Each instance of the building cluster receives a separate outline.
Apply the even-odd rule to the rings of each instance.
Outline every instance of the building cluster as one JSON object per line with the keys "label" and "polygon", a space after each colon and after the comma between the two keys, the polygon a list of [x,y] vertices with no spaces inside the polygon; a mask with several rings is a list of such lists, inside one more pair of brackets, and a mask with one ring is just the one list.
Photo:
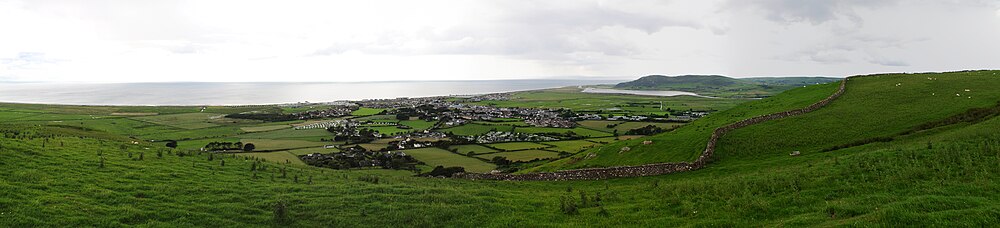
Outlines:
{"label": "building cluster", "polygon": [[311,129],[327,129],[332,127],[341,126],[353,126],[357,124],[353,121],[347,120],[330,120],[332,121],[316,122],[307,124],[294,127],[294,129],[298,130]]}
{"label": "building cluster", "polygon": [[414,108],[423,105],[436,105],[434,106],[442,105],[446,106],[454,103],[447,100],[448,97],[442,97],[438,96],[438,97],[405,98],[383,99],[368,99],[356,102],[358,105],[370,108],[389,109],[408,108]]}
{"label": "building cluster", "polygon": [[296,113],[290,114],[300,119],[312,119],[331,118],[349,116],[354,111],[359,108],[356,106],[344,105],[346,106],[331,106],[330,108],[322,110],[314,110]]}
{"label": "building cluster", "polygon": [[512,93],[492,93],[494,94],[489,94],[473,96],[468,99],[470,101],[476,102],[483,101],[501,101],[510,100],[512,96]]}
{"label": "building cluster", "polygon": [[553,137],[541,135],[523,133],[511,132],[499,132],[493,131],[482,135],[474,136],[467,136],[463,137],[468,141],[482,144],[502,142],[530,141],[555,141],[559,139]]}

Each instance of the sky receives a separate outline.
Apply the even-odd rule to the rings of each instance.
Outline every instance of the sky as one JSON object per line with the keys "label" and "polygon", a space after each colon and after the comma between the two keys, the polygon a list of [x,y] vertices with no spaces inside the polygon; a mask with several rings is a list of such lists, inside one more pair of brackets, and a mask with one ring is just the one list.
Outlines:
{"label": "sky", "polygon": [[217,82],[459,80],[580,78],[587,79],[628,79],[648,75],[718,74],[736,77],[765,76],[846,76],[869,73],[947,71],[974,69],[1000,69],[1000,1],[974,0],[633,0],[602,1],[586,0],[506,1],[456,0],[274,1],[236,0],[148,1],[114,0],[0,0],[0,82],[148,82],[203,81]]}

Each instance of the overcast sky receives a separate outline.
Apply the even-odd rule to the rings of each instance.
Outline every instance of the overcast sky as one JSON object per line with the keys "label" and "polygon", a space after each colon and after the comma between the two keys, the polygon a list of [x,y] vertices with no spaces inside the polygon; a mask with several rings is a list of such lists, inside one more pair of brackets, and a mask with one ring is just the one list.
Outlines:
{"label": "overcast sky", "polygon": [[1000,3],[995,0],[819,0],[553,1],[400,0],[328,1],[230,1],[0,0],[0,81],[83,81],[106,82],[155,81],[347,81],[500,79],[588,77],[634,78],[643,75],[720,74],[738,77],[809,75],[842,76],[880,72],[917,72],[991,68],[1000,70]]}

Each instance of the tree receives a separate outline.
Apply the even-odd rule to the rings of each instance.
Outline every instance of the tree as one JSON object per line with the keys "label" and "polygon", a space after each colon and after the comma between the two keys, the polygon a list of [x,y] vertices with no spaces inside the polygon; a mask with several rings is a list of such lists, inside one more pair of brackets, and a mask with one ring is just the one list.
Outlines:
{"label": "tree", "polygon": [[407,114],[403,113],[400,113],[396,114],[396,119],[399,120],[409,120],[410,117]]}
{"label": "tree", "polygon": [[251,152],[251,151],[255,150],[255,145],[251,143],[247,143],[243,145],[243,150],[247,152]]}
{"label": "tree", "polygon": [[177,142],[173,140],[169,140],[165,145],[167,147],[172,148],[176,148],[177,146]]}

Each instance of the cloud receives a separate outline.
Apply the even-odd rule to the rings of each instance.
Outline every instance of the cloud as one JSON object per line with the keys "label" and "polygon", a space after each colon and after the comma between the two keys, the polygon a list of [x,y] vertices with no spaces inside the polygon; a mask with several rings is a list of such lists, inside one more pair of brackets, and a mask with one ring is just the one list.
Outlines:
{"label": "cloud", "polygon": [[6,58],[0,58],[0,66],[3,66],[9,70],[16,70],[27,69],[44,65],[51,64],[55,64],[67,60],[55,59],[46,57],[45,53],[33,52],[19,52],[15,56]]}
{"label": "cloud", "polygon": [[898,60],[880,59],[873,59],[869,60],[869,63],[876,64],[884,66],[900,67],[905,66],[910,66],[910,64],[906,62]]}
{"label": "cloud", "polygon": [[843,19],[847,19],[853,23],[858,25],[862,24],[864,19],[857,14],[856,10],[860,8],[873,8],[895,4],[899,0],[818,0],[814,1],[804,0],[732,0],[729,6],[730,9],[746,9],[757,10],[763,12],[765,18],[772,21],[784,23],[807,22],[816,25],[831,21]]}
{"label": "cloud", "polygon": [[[337,41],[328,46],[316,50],[308,55],[315,56],[342,54],[351,51],[373,54],[432,55],[497,55],[517,58],[551,60],[566,60],[579,53],[586,53],[616,57],[627,57],[641,54],[644,49],[630,38],[653,35],[669,27],[717,31],[717,27],[706,25],[693,18],[679,18],[667,13],[643,12],[629,8],[629,4],[604,4],[600,2],[577,1],[554,4],[547,2],[511,2],[501,1],[487,7],[502,13],[479,17],[458,25],[443,27],[430,27],[410,32],[387,33],[376,37],[395,37],[388,39],[378,39]],[[632,8],[649,8],[638,6],[631,3]]]}

